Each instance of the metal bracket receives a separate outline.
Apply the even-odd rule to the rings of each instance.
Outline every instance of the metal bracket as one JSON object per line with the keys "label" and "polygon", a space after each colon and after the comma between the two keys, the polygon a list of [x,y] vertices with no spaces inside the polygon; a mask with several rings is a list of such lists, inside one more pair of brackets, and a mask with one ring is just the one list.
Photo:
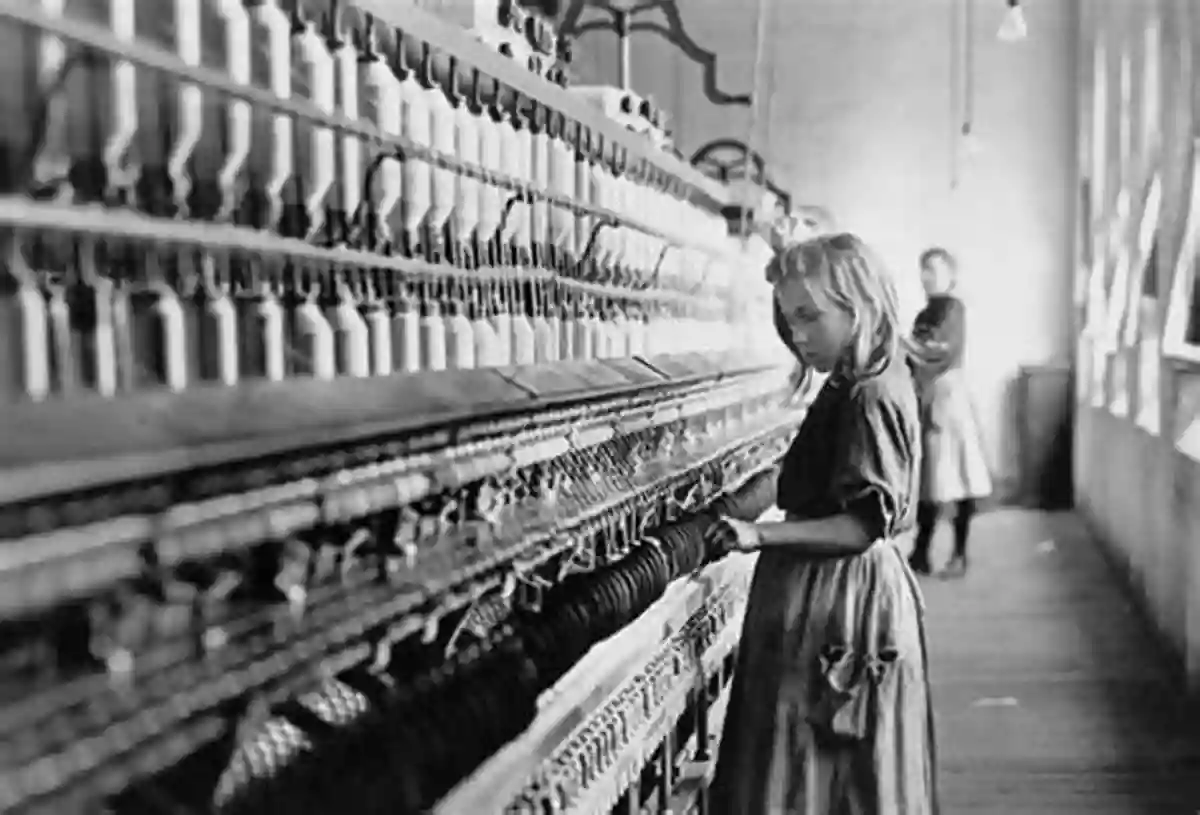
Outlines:
{"label": "metal bracket", "polygon": [[421,629],[421,642],[425,645],[430,645],[436,641],[440,630],[441,617],[438,611],[426,617]]}
{"label": "metal bracket", "polygon": [[516,192],[506,201],[503,208],[499,225],[497,231],[501,234],[503,234],[508,225],[508,221],[515,206],[519,203],[524,203],[527,196],[521,192]]}
{"label": "metal bracket", "polygon": [[381,152],[375,156],[364,172],[363,183],[361,189],[368,194],[374,182],[375,176],[383,162],[389,160],[395,160],[401,163],[405,163],[409,158],[401,147],[393,147],[392,149]]}
{"label": "metal bracket", "polygon": [[596,220],[590,232],[589,239],[576,263],[577,271],[581,269],[590,258],[598,240],[598,236],[601,230],[606,227],[615,228],[621,224],[611,217],[603,217],[597,216]]}
{"label": "metal bracket", "polygon": [[518,606],[528,611],[536,613],[541,611],[543,603],[545,590],[554,585],[549,581],[532,572],[526,573],[514,572],[516,580],[513,593],[513,602]]}
{"label": "metal bracket", "polygon": [[642,513],[637,525],[637,534],[639,538],[644,537],[648,530],[661,523],[661,511],[656,502],[651,508]]}
{"label": "metal bracket", "polygon": [[364,172],[361,189],[364,197],[351,217],[348,231],[351,245],[357,245],[361,240],[363,231],[369,228],[368,215],[372,210],[371,193],[376,175],[384,162],[390,160],[394,160],[403,164],[408,161],[408,157],[403,148],[396,146],[391,149],[382,151],[375,156]]}
{"label": "metal bracket", "polygon": [[444,657],[448,659],[456,653],[463,635],[469,635],[478,640],[486,639],[491,631],[508,617],[514,605],[515,581],[513,574],[506,578],[501,591],[497,593],[482,593],[474,599],[453,631],[444,650]]}
{"label": "metal bracket", "polygon": [[655,285],[658,283],[662,267],[665,261],[665,258],[669,250],[677,248],[673,243],[667,242],[660,252],[655,264],[651,277],[650,284]]}
{"label": "metal bracket", "polygon": [[[66,56],[48,85],[42,92],[37,101],[37,109],[33,117],[28,153],[25,164],[25,169],[28,174],[20,186],[24,188],[31,188],[36,182],[35,176],[39,157],[45,148],[49,129],[52,107],[65,88],[73,69],[84,62],[93,63],[95,54],[87,47]],[[66,178],[62,177],[48,180],[45,187],[52,195]],[[37,195],[39,190],[29,189],[32,194]]]}
{"label": "metal bracket", "polygon": [[[623,13],[632,19],[641,13],[658,9],[666,19],[666,24],[631,20],[629,27],[630,32],[653,32],[679,48],[702,69],[704,94],[713,104],[747,106],[751,104],[752,94],[729,94],[718,87],[717,54],[702,47],[688,35],[683,24],[677,0],[647,0],[623,9],[612,4],[612,0],[573,0],[565,13],[559,29],[560,36],[578,39],[581,35],[590,31],[615,31],[619,25],[617,14]],[[587,7],[609,12],[611,19],[597,19],[579,23]]]}
{"label": "metal bracket", "polygon": [[571,574],[580,573],[588,573],[595,570],[597,563],[597,559],[594,544],[590,537],[584,536],[577,541],[569,552],[565,554],[561,560],[556,580],[560,581]]}

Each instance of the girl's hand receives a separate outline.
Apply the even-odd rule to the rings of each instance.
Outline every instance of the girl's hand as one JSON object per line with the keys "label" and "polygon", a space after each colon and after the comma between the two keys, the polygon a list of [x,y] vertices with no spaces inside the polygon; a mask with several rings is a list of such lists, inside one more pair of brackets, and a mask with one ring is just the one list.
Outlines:
{"label": "girl's hand", "polygon": [[738,520],[725,516],[721,516],[706,533],[706,540],[724,551],[745,552],[754,552],[761,546],[762,541],[757,527],[754,523]]}
{"label": "girl's hand", "polygon": [[797,240],[797,229],[799,222],[796,217],[788,215],[781,215],[768,226],[766,238],[768,243],[773,250],[778,253]]}

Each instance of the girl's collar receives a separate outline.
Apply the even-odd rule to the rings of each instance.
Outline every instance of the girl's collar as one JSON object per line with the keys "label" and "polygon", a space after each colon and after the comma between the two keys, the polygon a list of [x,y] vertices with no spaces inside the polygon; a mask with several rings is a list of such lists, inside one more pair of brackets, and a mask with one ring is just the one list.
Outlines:
{"label": "girl's collar", "polygon": [[831,388],[841,388],[851,383],[854,379],[851,369],[851,363],[845,360],[838,363],[828,375],[827,382]]}

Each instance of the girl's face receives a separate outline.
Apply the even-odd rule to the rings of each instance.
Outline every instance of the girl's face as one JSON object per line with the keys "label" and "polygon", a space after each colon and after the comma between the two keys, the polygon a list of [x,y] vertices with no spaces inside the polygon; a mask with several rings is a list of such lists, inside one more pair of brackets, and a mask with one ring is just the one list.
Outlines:
{"label": "girl's face", "polygon": [[803,361],[820,372],[826,373],[832,370],[844,357],[853,337],[853,321],[849,314],[831,303],[819,293],[815,296],[806,281],[795,276],[789,276],[775,286],[775,296]]}
{"label": "girl's face", "polygon": [[952,286],[954,279],[954,271],[951,265],[942,257],[934,257],[927,261],[921,268],[921,282],[928,297],[946,293]]}

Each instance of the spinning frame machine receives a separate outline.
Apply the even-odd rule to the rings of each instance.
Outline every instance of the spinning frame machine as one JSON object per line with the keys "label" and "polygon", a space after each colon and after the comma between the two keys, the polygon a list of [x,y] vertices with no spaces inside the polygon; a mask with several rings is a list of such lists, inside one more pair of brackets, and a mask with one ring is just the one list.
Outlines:
{"label": "spinning frame machine", "polygon": [[510,41],[490,43],[414,7],[362,0],[0,0],[4,73],[2,401],[0,418],[0,810],[8,813],[371,812],[679,812],[691,807],[678,773],[706,759],[737,642],[750,560],[706,551],[701,535],[716,512],[753,519],[773,504],[773,469],[802,414],[772,333],[762,243],[733,236],[721,211],[730,194],[654,140],[609,120],[568,90],[569,49],[544,21],[508,5],[497,16]]}

